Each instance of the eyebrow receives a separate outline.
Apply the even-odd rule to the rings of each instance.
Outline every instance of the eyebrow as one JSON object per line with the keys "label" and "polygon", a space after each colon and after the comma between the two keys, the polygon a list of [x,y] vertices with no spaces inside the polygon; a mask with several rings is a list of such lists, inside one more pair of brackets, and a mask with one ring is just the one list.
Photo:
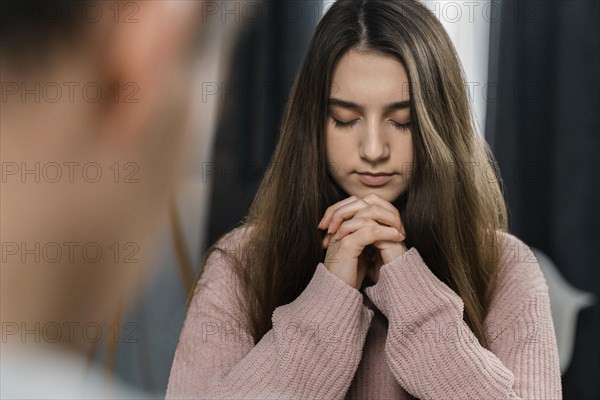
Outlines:
{"label": "eyebrow", "polygon": [[[358,104],[354,102],[349,101],[336,98],[330,98],[328,101],[328,105],[339,106],[344,108],[361,110],[360,109],[365,109],[364,105]],[[385,105],[383,108],[385,112],[389,112],[393,110],[409,108],[411,104],[411,100],[409,99],[404,101],[394,102]]]}

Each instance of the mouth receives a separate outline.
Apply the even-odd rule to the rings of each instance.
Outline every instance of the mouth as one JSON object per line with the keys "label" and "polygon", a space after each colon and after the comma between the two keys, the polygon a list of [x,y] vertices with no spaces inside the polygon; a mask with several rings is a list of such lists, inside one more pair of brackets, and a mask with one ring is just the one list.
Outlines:
{"label": "mouth", "polygon": [[364,185],[374,187],[382,186],[388,183],[392,179],[395,174],[394,173],[380,172],[356,172],[360,180]]}

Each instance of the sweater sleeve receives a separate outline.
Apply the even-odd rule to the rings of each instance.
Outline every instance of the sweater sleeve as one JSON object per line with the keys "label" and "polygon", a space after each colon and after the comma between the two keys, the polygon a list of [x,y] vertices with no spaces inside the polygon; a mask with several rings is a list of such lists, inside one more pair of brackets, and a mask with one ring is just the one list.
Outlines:
{"label": "sweater sleeve", "polygon": [[[365,289],[366,294],[388,319],[388,331],[385,349],[386,361],[399,384],[415,397],[423,399],[563,399],[556,341],[551,314],[547,285],[539,279],[524,290],[516,290],[509,296],[503,296],[503,303],[494,305],[495,309],[492,315],[498,318],[490,323],[494,330],[489,351],[481,345],[463,319],[464,304],[461,298],[430,271],[416,248],[411,248],[403,255],[382,266],[378,283]],[[533,269],[541,270],[536,262]],[[532,269],[529,263],[524,270]],[[486,328],[490,322],[486,319]]]}
{"label": "sweater sleeve", "polygon": [[227,270],[227,262],[211,253],[187,314],[176,350],[167,390],[167,399],[192,398],[229,399],[289,399],[316,398],[343,399],[352,381],[361,358],[363,346],[374,312],[364,305],[362,294],[329,272],[322,262],[318,264],[314,274],[304,291],[291,303],[277,307],[272,314],[273,327],[255,346],[245,323],[240,323],[240,313],[231,288],[234,276]]}

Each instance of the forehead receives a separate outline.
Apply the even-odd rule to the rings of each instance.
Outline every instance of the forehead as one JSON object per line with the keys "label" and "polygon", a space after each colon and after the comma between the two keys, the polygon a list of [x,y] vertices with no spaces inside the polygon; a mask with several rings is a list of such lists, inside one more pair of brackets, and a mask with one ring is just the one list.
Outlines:
{"label": "forehead", "polygon": [[409,88],[409,81],[404,66],[394,56],[372,51],[364,51],[350,50],[341,57],[333,72],[330,96],[368,104],[385,104],[396,101],[401,101],[410,99]]}

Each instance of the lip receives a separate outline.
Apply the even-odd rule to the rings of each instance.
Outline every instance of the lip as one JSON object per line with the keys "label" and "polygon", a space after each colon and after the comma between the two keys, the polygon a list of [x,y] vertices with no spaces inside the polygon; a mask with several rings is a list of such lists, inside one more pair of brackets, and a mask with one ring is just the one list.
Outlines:
{"label": "lip", "polygon": [[391,173],[377,172],[357,172],[357,174],[362,183],[366,185],[375,187],[382,186],[388,183],[392,178],[395,174]]}

